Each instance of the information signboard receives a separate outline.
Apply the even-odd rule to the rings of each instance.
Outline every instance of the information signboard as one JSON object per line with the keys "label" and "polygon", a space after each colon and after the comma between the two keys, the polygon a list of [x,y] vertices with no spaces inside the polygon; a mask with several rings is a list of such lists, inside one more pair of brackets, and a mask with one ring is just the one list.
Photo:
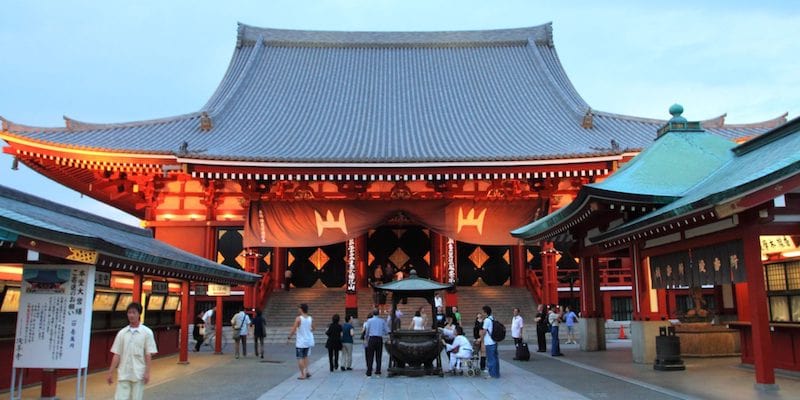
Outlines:
{"label": "information signboard", "polygon": [[230,286],[228,285],[209,284],[207,290],[207,296],[230,296]]}
{"label": "information signboard", "polygon": [[95,267],[91,265],[24,265],[14,346],[13,368],[35,368],[76,369],[88,367],[88,360],[94,289]]}

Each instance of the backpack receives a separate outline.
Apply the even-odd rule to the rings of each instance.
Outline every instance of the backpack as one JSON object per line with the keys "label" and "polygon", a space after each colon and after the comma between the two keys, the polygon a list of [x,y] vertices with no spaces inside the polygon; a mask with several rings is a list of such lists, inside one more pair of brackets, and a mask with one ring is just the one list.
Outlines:
{"label": "backpack", "polygon": [[506,329],[504,325],[492,317],[492,329],[490,337],[497,343],[498,343],[504,340],[506,336]]}

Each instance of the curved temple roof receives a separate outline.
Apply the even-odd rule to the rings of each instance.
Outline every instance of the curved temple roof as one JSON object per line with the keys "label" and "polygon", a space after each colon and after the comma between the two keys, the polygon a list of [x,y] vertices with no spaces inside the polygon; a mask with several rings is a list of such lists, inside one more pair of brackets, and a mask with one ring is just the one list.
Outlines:
{"label": "curved temple roof", "polygon": [[[619,154],[626,150],[639,150],[654,142],[656,129],[666,121],[626,116],[592,110],[572,86],[558,58],[553,44],[551,23],[528,28],[461,32],[332,32],[267,29],[240,25],[235,49],[227,73],[207,104],[195,113],[147,121],[113,124],[92,124],[65,117],[66,128],[43,128],[24,126],[3,119],[2,138],[11,142],[22,139],[69,148],[144,154],[174,155],[186,163],[213,160],[297,163],[390,163],[512,161],[543,160]],[[710,120],[709,132],[728,138],[750,137],[785,121],[785,116],[756,125],[724,125],[724,115]]]}

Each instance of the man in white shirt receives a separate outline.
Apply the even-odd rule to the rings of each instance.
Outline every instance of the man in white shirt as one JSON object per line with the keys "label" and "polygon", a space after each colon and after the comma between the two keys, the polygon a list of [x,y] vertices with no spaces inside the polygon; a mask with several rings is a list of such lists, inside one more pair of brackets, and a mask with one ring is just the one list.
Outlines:
{"label": "man in white shirt", "polygon": [[523,332],[524,324],[519,308],[513,308],[513,314],[511,330],[511,334],[514,341],[515,346],[519,346],[523,341]]}
{"label": "man in white shirt", "polygon": [[559,306],[555,305],[551,310],[548,316],[548,320],[551,326],[551,356],[564,356],[560,351],[559,332],[559,326],[562,319],[562,314]]}
{"label": "man in white shirt", "polygon": [[211,346],[213,345],[216,332],[215,309],[212,307],[205,312],[202,317],[205,327],[205,334],[204,341],[206,346]]}
{"label": "man in white shirt", "polygon": [[110,351],[114,353],[107,377],[108,384],[112,385],[114,381],[114,372],[116,368],[118,381],[115,393],[115,400],[142,400],[144,387],[150,380],[151,359],[153,354],[158,353],[153,333],[150,329],[141,323],[140,318],[142,307],[139,303],[133,302],[128,305],[126,312],[129,325],[119,331],[115,338]]}
{"label": "man in white shirt", "polygon": [[441,307],[444,307],[443,300],[440,294],[440,293],[437,292],[435,295],[434,300],[434,305],[437,310]]}
{"label": "man in white shirt", "polygon": [[493,340],[491,336],[493,328],[493,321],[492,310],[490,306],[487,305],[483,306],[484,319],[482,328],[480,333],[486,352],[488,373],[490,378],[500,378],[498,352],[497,347],[497,343]]}
{"label": "man in white shirt", "polygon": [[450,370],[454,372],[456,366],[459,359],[470,359],[472,356],[473,348],[471,343],[464,335],[463,328],[460,326],[455,326],[455,332],[456,336],[453,340],[452,344],[447,344],[443,339],[442,341],[445,345],[447,352],[450,352]]}
{"label": "man in white shirt", "polygon": [[244,310],[243,308],[240,312],[234,315],[231,321],[231,325],[233,331],[232,335],[235,342],[235,358],[238,359],[240,354],[239,349],[239,344],[241,343],[243,357],[246,357],[246,340],[251,320]]}

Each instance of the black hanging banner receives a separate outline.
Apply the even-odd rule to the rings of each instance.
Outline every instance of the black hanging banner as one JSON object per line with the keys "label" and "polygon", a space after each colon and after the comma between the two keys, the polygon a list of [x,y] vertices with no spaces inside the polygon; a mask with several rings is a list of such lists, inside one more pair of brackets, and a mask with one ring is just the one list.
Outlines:
{"label": "black hanging banner", "polygon": [[746,281],[743,257],[743,246],[741,241],[737,240],[700,248],[650,257],[651,284],[653,288],[658,289],[680,286],[687,287],[699,287],[705,285],[718,285],[742,282]]}

